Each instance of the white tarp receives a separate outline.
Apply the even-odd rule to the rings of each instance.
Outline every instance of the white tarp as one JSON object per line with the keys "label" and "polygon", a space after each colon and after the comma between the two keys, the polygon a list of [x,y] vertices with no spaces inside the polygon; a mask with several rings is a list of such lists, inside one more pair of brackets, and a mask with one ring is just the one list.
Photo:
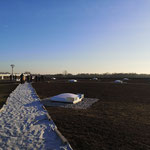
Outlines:
{"label": "white tarp", "polygon": [[84,95],[82,94],[76,94],[68,93],[65,93],[61,94],[54,96],[49,99],[52,101],[63,102],[72,103],[76,103],[81,101],[84,97]]}

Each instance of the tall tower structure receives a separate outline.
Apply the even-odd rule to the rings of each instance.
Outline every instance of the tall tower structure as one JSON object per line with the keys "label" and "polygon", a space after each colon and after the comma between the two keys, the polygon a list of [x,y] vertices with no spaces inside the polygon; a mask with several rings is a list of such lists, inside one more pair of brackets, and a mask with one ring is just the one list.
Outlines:
{"label": "tall tower structure", "polygon": [[11,73],[12,77],[12,81],[13,79],[13,70],[15,66],[14,64],[9,65],[11,66],[12,70],[12,75]]}

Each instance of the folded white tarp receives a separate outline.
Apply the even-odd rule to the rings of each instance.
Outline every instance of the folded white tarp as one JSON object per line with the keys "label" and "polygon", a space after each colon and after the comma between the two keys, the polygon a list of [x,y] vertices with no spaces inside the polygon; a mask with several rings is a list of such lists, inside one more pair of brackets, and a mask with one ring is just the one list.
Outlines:
{"label": "folded white tarp", "polygon": [[65,93],[61,94],[54,96],[50,98],[51,101],[62,102],[70,103],[74,103],[74,104],[79,102],[84,98],[84,94],[76,94],[68,93]]}

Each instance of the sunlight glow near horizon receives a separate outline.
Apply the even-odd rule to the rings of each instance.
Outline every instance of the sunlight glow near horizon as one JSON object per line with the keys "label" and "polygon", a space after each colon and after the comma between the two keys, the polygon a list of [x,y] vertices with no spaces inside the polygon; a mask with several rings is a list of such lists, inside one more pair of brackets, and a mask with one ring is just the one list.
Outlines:
{"label": "sunlight glow near horizon", "polygon": [[59,0],[46,1],[38,0],[7,0],[5,1],[0,1],[0,72],[11,72],[10,64],[15,64],[14,72],[22,72],[29,71],[33,73],[62,73],[63,69],[73,74],[80,73],[103,73],[108,72],[112,73],[117,72],[123,72],[150,73],[149,67],[150,65],[150,41],[149,43],[150,35],[150,0],[128,0],[124,1],[116,0],[108,0],[104,1],[96,0],[78,0],[74,1],[66,0],[65,1]]}

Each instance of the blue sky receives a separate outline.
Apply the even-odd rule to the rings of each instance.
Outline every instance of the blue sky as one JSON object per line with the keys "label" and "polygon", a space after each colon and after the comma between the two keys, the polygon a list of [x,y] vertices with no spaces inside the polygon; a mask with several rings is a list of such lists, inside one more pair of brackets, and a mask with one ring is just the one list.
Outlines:
{"label": "blue sky", "polygon": [[125,72],[150,73],[150,25],[150,0],[104,0],[36,0],[0,0],[0,72],[5,71],[11,71],[10,64],[15,64],[15,72],[22,72],[29,71],[33,73],[62,73],[64,69],[71,73],[75,74],[78,73],[101,73],[108,72],[112,73],[117,72]]}

